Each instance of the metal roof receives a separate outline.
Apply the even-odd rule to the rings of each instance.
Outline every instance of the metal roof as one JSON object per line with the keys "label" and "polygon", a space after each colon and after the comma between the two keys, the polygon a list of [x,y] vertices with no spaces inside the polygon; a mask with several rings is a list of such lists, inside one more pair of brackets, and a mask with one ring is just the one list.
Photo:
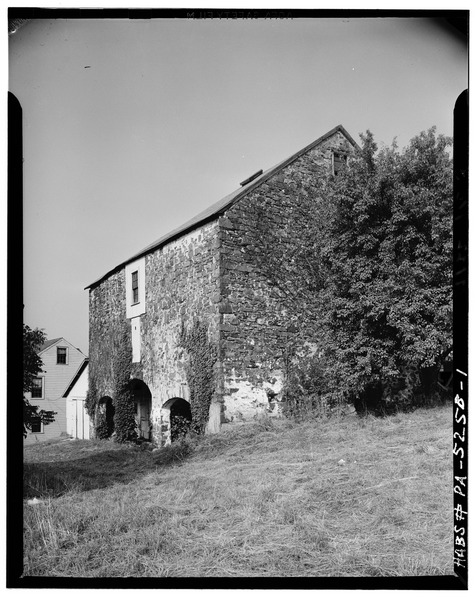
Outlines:
{"label": "metal roof", "polygon": [[101,277],[86,287],[85,290],[95,286],[112,274],[131,262],[147,254],[173,240],[185,233],[190,231],[200,224],[213,220],[224,213],[224,211],[230,207],[240,199],[249,193],[272,176],[327,139],[339,131],[344,135],[353,146],[357,147],[357,143],[344,128],[341,124],[334,128],[313,142],[283,161],[265,171],[257,177],[251,179],[249,183],[245,184],[241,187],[210,206],[182,225],[161,237],[130,258],[116,266]]}

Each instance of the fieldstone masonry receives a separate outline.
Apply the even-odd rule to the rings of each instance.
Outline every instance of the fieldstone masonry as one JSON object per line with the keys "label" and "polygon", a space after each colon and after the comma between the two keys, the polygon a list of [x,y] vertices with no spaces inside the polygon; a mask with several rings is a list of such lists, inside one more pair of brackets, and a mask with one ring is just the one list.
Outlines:
{"label": "fieldstone masonry", "polygon": [[[266,218],[278,229],[291,226],[295,193],[311,194],[319,178],[330,176],[334,152],[348,154],[354,151],[356,144],[343,128],[339,126],[300,152],[231,195],[228,202],[222,202],[173,237],[166,238],[142,255],[145,260],[145,312],[140,316],[141,360],[133,365],[133,376],[147,384],[152,396],[151,426],[153,440],[160,444],[170,441],[168,415],[165,407],[174,398],[190,400],[184,365],[185,356],[178,342],[182,325],[190,326],[196,318],[208,325],[209,340],[217,346],[218,358],[215,368],[216,391],[210,411],[209,432],[218,431],[222,423],[248,420],[265,413],[277,414],[283,382],[283,357],[290,338],[297,336],[305,341],[304,332],[289,325],[285,310],[274,290],[259,269],[250,229],[258,216],[258,206],[266,199]],[[90,373],[101,396],[112,395],[112,356],[120,325],[126,320],[125,263],[90,286]]]}

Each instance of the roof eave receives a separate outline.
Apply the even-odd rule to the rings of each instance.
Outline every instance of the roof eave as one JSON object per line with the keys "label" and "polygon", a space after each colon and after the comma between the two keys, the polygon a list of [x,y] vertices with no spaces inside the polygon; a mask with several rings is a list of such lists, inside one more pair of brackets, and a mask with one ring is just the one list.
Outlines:
{"label": "roof eave", "polygon": [[65,392],[62,397],[66,398],[69,394],[74,385],[77,381],[87,366],[89,362],[89,358],[86,357],[83,361],[74,375],[71,380]]}

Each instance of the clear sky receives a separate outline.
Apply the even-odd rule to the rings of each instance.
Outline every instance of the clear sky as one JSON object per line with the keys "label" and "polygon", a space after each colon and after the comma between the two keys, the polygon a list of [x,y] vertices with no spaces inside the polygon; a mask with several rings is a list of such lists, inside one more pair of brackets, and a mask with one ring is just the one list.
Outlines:
{"label": "clear sky", "polygon": [[87,354],[88,348],[88,292],[83,289],[106,272],[236,188],[241,180],[286,158],[340,123],[358,141],[360,133],[371,129],[379,145],[389,145],[396,136],[401,148],[420,132],[436,124],[439,132],[452,136],[452,112],[457,97],[467,86],[467,41],[443,19],[383,18],[375,19],[314,19],[287,20],[36,20],[25,25],[10,37],[9,85],[24,110],[24,312],[26,324],[45,329],[48,338],[64,337]]}

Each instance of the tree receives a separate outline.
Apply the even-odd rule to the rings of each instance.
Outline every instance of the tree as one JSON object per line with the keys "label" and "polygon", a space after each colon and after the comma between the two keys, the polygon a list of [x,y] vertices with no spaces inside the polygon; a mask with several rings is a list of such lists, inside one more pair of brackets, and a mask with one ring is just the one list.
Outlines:
{"label": "tree", "polygon": [[452,348],[452,165],[447,150],[451,139],[437,135],[433,128],[413,139],[405,150],[399,154],[396,143],[378,153],[371,133],[362,136],[362,152],[330,188],[329,201],[333,209],[323,245],[323,259],[326,270],[326,284],[319,298],[326,307],[324,314],[325,348],[329,356],[328,379],[341,396],[352,401],[358,409],[384,413],[396,407],[427,404],[437,396],[437,376],[441,364]]}
{"label": "tree", "polygon": [[254,259],[275,294],[286,307],[290,321],[312,338],[318,350],[315,359],[321,383],[321,399],[330,403],[353,402],[357,409],[385,413],[395,408],[426,404],[437,397],[437,376],[439,367],[452,348],[452,161],[447,151],[452,141],[432,128],[411,140],[410,145],[401,152],[395,143],[379,152],[371,132],[362,135],[362,148],[349,159],[348,164],[336,177],[316,178],[308,188],[298,187],[293,194],[290,217],[276,228],[274,215],[264,199],[253,233]]}
{"label": "tree", "polygon": [[[43,331],[38,329],[32,329],[24,323],[23,328],[23,394],[31,391],[34,380],[42,370],[42,361],[38,354],[41,346],[45,341],[45,335]],[[28,399],[23,395],[23,434],[26,438],[28,431],[32,430],[33,423],[39,418],[44,425],[48,424],[54,420],[55,411],[39,410],[38,406],[31,405]]]}

